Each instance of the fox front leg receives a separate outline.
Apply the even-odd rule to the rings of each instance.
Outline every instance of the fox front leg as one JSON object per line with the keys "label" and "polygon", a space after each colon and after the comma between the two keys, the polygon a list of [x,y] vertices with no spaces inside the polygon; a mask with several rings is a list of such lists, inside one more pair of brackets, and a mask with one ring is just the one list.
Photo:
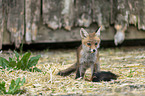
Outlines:
{"label": "fox front leg", "polygon": [[76,70],[76,75],[75,79],[80,78],[80,71],[78,66]]}
{"label": "fox front leg", "polygon": [[91,67],[91,77],[90,81],[92,81],[94,74],[94,73],[99,72],[100,72],[100,66],[99,61],[98,63],[92,64]]}
{"label": "fox front leg", "polygon": [[87,67],[83,65],[81,65],[77,68],[76,73],[76,78],[74,79],[80,78],[80,76],[83,80]]}
{"label": "fox front leg", "polygon": [[100,72],[100,63],[98,62],[94,64],[95,70],[95,72]]}

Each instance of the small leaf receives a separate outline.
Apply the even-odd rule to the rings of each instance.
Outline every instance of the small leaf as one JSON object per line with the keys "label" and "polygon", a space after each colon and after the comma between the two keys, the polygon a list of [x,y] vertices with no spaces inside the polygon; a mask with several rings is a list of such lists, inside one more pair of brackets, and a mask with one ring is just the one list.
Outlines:
{"label": "small leaf", "polygon": [[9,60],[8,62],[5,58],[1,57],[0,58],[0,66],[2,66],[5,70],[6,66],[7,68],[9,64]]}
{"label": "small leaf", "polygon": [[15,94],[19,91],[17,90],[20,89],[20,84],[19,86],[20,81],[20,77],[19,79],[18,77],[16,81],[12,80],[11,84],[9,88],[8,94]]}
{"label": "small leaf", "polygon": [[0,95],[2,95],[2,91],[0,89]]}
{"label": "small leaf", "polygon": [[18,61],[17,65],[18,69],[26,70],[26,69],[28,65],[28,60],[30,57],[31,53],[30,52],[26,52],[23,56],[20,61]]}
{"label": "small leaf", "polygon": [[17,61],[19,61],[19,53],[14,50],[15,56],[17,57]]}
{"label": "small leaf", "polygon": [[16,61],[13,61],[9,62],[9,67],[10,67],[14,68],[17,64],[16,65]]}
{"label": "small leaf", "polygon": [[[16,92],[12,94],[15,94],[21,92],[21,90],[19,90],[21,86],[25,83],[25,78],[23,78],[21,82],[20,78],[19,77],[16,81],[16,85],[14,89],[14,92]],[[22,83],[21,84],[21,85],[18,84]]]}
{"label": "small leaf", "polygon": [[[15,83],[15,87],[14,85],[13,89],[8,89],[11,90],[7,92],[10,92],[10,94],[14,94],[17,93],[18,89],[20,89],[20,84],[19,86],[20,81],[20,77],[19,79],[18,77],[16,81],[14,81]],[[11,82],[11,84],[12,84],[12,83]]]}
{"label": "small leaf", "polygon": [[31,57],[28,63],[28,67],[30,67],[35,66],[38,62],[38,61],[41,56],[39,55],[35,56],[37,57]]}
{"label": "small leaf", "polygon": [[34,72],[43,72],[41,70],[36,67],[34,67],[32,71],[32,68],[28,70],[31,72],[33,71]]}
{"label": "small leaf", "polygon": [[11,56],[10,58],[9,56],[9,62],[13,61],[12,60]]}
{"label": "small leaf", "polygon": [[[22,81],[19,79],[21,78],[17,78],[15,82],[13,79],[12,79],[9,89],[7,93],[8,94],[16,94],[20,92],[22,91],[18,89],[20,89],[20,88],[25,82],[25,78],[22,79]],[[19,84],[21,83],[21,85]]]}
{"label": "small leaf", "polygon": [[[6,94],[5,82],[4,81],[0,82],[0,91],[3,91],[4,94]],[[2,92],[1,93],[2,93]]]}
{"label": "small leaf", "polygon": [[20,79],[21,78],[17,78],[16,82],[15,91],[19,89],[20,87],[19,83],[21,82]]}
{"label": "small leaf", "polygon": [[24,78],[26,77],[24,77],[21,82],[21,86],[23,86],[23,84],[24,84],[26,79]]}
{"label": "small leaf", "polygon": [[9,87],[9,91],[12,91],[10,90],[14,89],[15,83],[16,82],[12,79],[11,83]]}
{"label": "small leaf", "polygon": [[21,61],[18,61],[16,65],[17,69],[21,69],[22,66]]}

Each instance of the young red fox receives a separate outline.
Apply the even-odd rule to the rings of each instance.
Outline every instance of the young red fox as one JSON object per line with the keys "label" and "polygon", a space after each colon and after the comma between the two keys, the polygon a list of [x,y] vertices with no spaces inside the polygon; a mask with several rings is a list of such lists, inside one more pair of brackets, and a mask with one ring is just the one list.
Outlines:
{"label": "young red fox", "polygon": [[100,28],[95,32],[91,33],[87,33],[87,31],[82,28],[81,27],[80,33],[82,40],[82,45],[78,48],[77,53],[77,62],[68,68],[59,72],[58,75],[65,76],[70,74],[75,71],[76,71],[76,79],[81,77],[82,78],[83,78],[86,71],[90,66],[91,68],[91,73],[93,78],[93,73],[98,72],[100,72],[99,57],[99,53],[98,49],[100,45],[100,41],[101,41],[99,37],[100,37]]}

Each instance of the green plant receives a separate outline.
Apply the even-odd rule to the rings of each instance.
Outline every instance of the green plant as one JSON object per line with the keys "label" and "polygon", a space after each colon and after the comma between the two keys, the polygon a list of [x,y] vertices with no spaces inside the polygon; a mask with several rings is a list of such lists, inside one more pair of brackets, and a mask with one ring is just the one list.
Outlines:
{"label": "green plant", "polygon": [[20,56],[19,53],[18,53],[15,51],[14,50],[15,56],[14,58],[10,58],[9,56],[9,61],[2,57],[0,57],[0,67],[1,65],[3,69],[8,68],[8,70],[13,68],[13,69],[17,70],[22,69],[23,70],[27,70],[33,72],[31,71],[35,72],[33,71],[41,72],[41,70],[36,67],[32,67],[35,66],[36,66],[36,63],[37,65],[39,58],[42,56],[38,55],[36,57],[32,57],[30,58],[31,53],[30,52],[26,52],[22,57],[20,60]]}
{"label": "green plant", "polygon": [[[17,77],[16,81],[12,79],[11,83],[9,87],[8,91],[6,91],[5,82],[4,81],[0,82],[0,95],[3,94],[17,94],[22,92],[22,90],[20,90],[20,87],[23,86],[24,82],[25,84],[25,78],[22,79],[22,82],[19,77],[18,79]],[[21,83],[21,86],[20,84]]]}

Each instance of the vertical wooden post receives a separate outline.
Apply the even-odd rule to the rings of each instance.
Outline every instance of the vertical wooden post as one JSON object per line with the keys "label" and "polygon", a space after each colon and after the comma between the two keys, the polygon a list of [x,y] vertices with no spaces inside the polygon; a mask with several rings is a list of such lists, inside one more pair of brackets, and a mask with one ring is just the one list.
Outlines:
{"label": "vertical wooden post", "polygon": [[73,26],[74,22],[74,17],[75,19],[74,15],[75,17],[74,9],[75,11],[74,6],[74,0],[64,0],[62,6],[63,4],[63,9],[61,13],[62,17],[62,22],[63,26],[65,29],[70,31],[72,26]]}
{"label": "vertical wooden post", "polygon": [[0,0],[0,49],[2,49],[2,45],[3,35],[3,13],[2,0]]}
{"label": "vertical wooden post", "polygon": [[58,28],[61,28],[62,27],[61,18],[62,14],[61,16],[62,9],[63,5],[62,7],[63,0],[43,0],[43,6],[42,4],[43,8],[43,24],[47,24],[48,27],[54,30]]}
{"label": "vertical wooden post", "polygon": [[23,39],[24,33],[24,0],[9,0],[8,3],[8,7],[7,5],[8,9],[8,13],[7,24],[7,29],[10,33],[11,35],[11,41],[15,43],[16,48],[19,48],[20,44]]}
{"label": "vertical wooden post", "polygon": [[138,29],[140,29],[145,30],[145,0],[138,0],[137,3],[138,6],[137,6],[139,10],[138,13]]}
{"label": "vertical wooden post", "polygon": [[89,27],[92,22],[92,12],[91,8],[92,4],[91,2],[93,1],[90,0],[76,0],[75,8],[76,12],[76,16],[75,14],[76,18],[75,23],[76,26],[82,26]]}
{"label": "vertical wooden post", "polygon": [[26,30],[25,37],[26,43],[31,43],[33,39],[34,42],[36,39],[36,38],[38,31],[38,26],[40,19],[40,11],[41,7],[40,9],[41,5],[41,0],[25,0],[25,18],[26,22],[25,20],[26,26]]}
{"label": "vertical wooden post", "polygon": [[101,26],[101,30],[105,30],[105,27],[109,27],[111,18],[111,12],[113,9],[114,8],[111,9],[111,3],[113,3],[113,1],[111,0],[102,0],[104,1],[100,0],[92,0],[92,9],[93,13],[92,11],[93,16],[92,14],[93,20],[93,22],[97,22],[99,27],[100,26]]}

